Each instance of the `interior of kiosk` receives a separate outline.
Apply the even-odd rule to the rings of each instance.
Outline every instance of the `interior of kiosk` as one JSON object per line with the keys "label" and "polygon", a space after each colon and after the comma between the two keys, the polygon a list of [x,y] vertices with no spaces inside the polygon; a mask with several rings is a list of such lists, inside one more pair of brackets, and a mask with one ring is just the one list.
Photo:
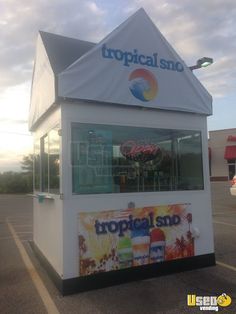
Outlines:
{"label": "interior of kiosk", "polygon": [[212,98],[162,35],[144,11],[140,9],[106,37],[97,44],[43,32],[39,32],[33,78],[29,125],[34,135],[34,231],[32,247],[62,293],[66,294],[188,269],[215,265],[212,223],[208,160],[207,129],[207,116],[212,115]]}

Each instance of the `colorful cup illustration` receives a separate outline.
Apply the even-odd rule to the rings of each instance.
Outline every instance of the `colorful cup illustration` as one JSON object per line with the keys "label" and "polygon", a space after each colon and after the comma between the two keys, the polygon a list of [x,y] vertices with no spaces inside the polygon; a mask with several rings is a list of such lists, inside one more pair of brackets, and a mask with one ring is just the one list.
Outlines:
{"label": "colorful cup illustration", "polygon": [[152,230],[150,236],[150,263],[154,263],[164,261],[165,257],[165,244],[166,244],[165,240],[165,236],[164,232],[160,229],[158,228],[156,228]]}
{"label": "colorful cup illustration", "polygon": [[133,260],[133,266],[137,266],[144,265],[149,263],[149,255],[150,239],[149,230],[147,229],[137,229],[139,230],[134,230],[131,235],[132,237]]}
{"label": "colorful cup illustration", "polygon": [[119,262],[119,268],[121,269],[125,268],[132,267],[133,257],[132,248],[131,239],[127,237],[122,237],[124,238],[120,238],[117,249]]}

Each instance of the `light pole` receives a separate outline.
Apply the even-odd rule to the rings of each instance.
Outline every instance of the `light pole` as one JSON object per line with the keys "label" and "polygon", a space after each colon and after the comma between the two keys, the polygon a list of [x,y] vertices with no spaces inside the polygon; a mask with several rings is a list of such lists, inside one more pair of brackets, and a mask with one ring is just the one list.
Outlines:
{"label": "light pole", "polygon": [[213,58],[205,57],[202,58],[198,60],[197,61],[196,65],[191,66],[188,68],[192,71],[196,69],[200,69],[200,68],[209,66],[210,65],[213,63]]}

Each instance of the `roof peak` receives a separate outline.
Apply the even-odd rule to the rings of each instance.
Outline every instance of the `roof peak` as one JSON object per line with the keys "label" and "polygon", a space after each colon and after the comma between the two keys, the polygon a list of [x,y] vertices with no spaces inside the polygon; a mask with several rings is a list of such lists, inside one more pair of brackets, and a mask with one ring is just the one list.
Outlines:
{"label": "roof peak", "polygon": [[85,40],[73,37],[63,35],[50,32],[40,30],[38,31],[42,39],[44,39],[42,38],[46,35],[47,36],[57,37],[63,39],[63,38],[66,39],[72,40],[79,41],[87,43],[96,44],[90,41]]}
{"label": "roof peak", "polygon": [[44,46],[54,74],[56,75],[62,71],[76,60],[79,58],[93,47],[94,47],[95,43],[74,38],[72,38],[43,31],[39,31],[40,37]]}

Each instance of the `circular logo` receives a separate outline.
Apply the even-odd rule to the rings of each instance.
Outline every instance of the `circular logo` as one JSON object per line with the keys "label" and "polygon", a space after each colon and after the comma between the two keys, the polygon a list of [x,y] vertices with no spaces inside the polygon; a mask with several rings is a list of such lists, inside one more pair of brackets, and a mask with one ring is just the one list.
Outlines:
{"label": "circular logo", "polygon": [[232,301],[231,297],[227,295],[224,293],[218,297],[217,300],[218,305],[220,305],[222,307],[226,307],[230,305]]}
{"label": "circular logo", "polygon": [[129,77],[130,84],[129,88],[134,97],[135,97],[140,100],[146,102],[152,100],[156,97],[158,89],[157,81],[153,73],[145,69],[137,69],[132,72],[131,73]]}

